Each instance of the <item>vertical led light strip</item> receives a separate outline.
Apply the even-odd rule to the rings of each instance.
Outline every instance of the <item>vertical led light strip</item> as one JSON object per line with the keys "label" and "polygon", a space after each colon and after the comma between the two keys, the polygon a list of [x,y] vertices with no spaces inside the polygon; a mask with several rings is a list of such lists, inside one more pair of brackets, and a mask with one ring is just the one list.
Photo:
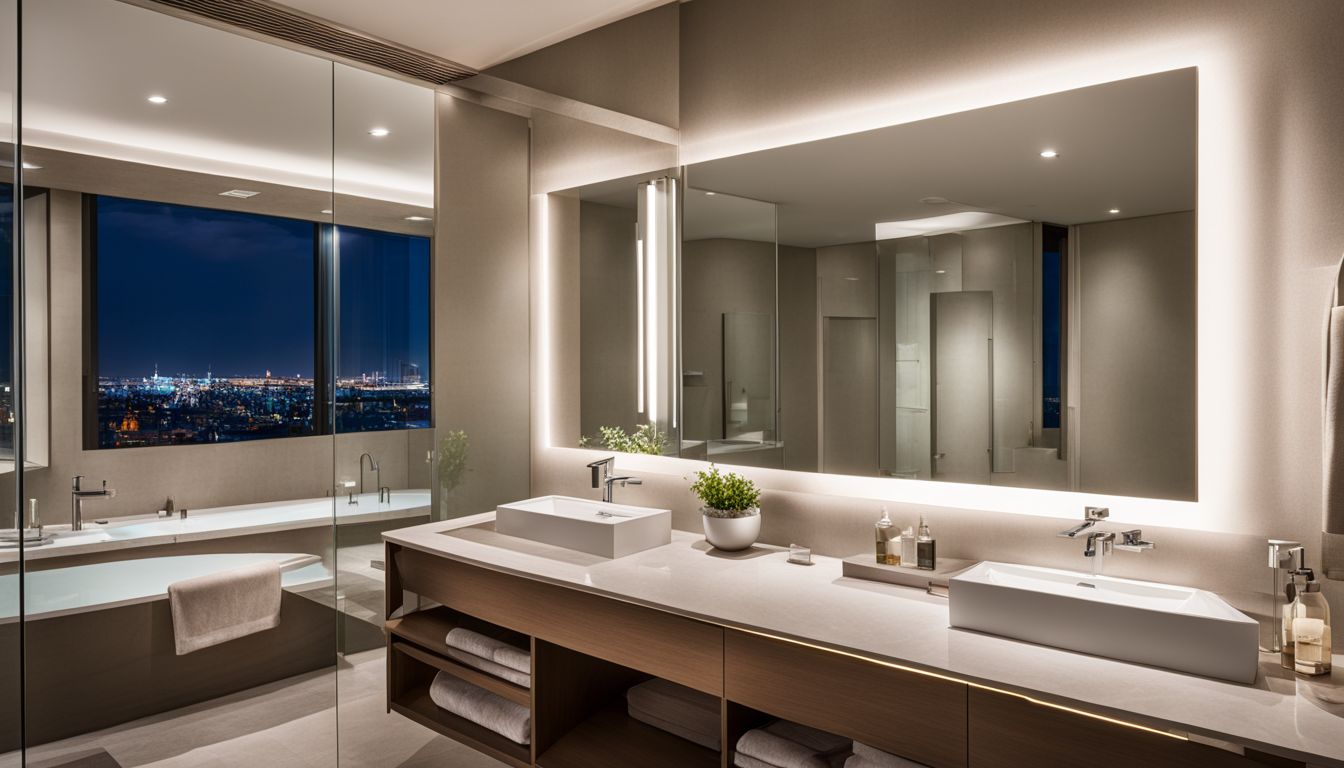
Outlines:
{"label": "vertical led light strip", "polygon": [[647,335],[645,342],[647,368],[645,378],[647,389],[646,405],[649,422],[656,426],[658,418],[659,369],[658,336],[658,258],[657,189],[653,182],[645,184],[645,203],[646,223],[645,227],[646,289],[644,330]]}
{"label": "vertical led light strip", "polygon": [[645,312],[646,272],[644,262],[644,252],[643,239],[637,223],[636,228],[637,301],[637,413],[641,414],[645,413],[645,374],[646,358],[645,327],[646,323]]}
{"label": "vertical led light strip", "polygon": [[670,305],[669,309],[671,340],[672,346],[668,353],[673,363],[670,370],[669,395],[670,427],[675,431],[678,427],[678,419],[681,402],[681,382],[677,374],[681,370],[680,349],[680,324],[679,320],[680,298],[680,274],[677,263],[680,249],[680,238],[677,228],[679,220],[678,216],[676,179],[670,178],[666,181],[669,199],[668,211],[669,233],[668,241],[669,267],[667,272],[670,290]]}

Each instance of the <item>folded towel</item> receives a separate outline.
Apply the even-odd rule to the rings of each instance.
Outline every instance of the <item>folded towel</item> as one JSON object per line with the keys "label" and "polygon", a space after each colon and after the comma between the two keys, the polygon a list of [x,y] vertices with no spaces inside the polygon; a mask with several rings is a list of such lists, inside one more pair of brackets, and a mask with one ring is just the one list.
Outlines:
{"label": "folded towel", "polygon": [[448,648],[448,656],[465,665],[520,686],[530,688],[531,676],[494,662],[456,648]]}
{"label": "folded towel", "polygon": [[473,655],[493,662],[527,675],[531,675],[531,659],[529,653],[510,644],[464,628],[458,627],[450,630],[445,639],[447,645]]}
{"label": "folded towel", "polygon": [[857,741],[854,741],[852,745],[854,756],[845,764],[845,768],[926,768],[923,764],[894,755]]}
{"label": "folded towel", "polygon": [[430,689],[430,698],[436,706],[479,725],[521,745],[530,744],[530,713],[529,709],[446,673],[438,672],[432,682]]}
{"label": "folded towel", "polygon": [[632,704],[628,705],[628,713],[631,718],[683,739],[715,751],[719,751],[721,742],[719,733],[710,734],[694,730],[681,724],[665,720],[655,715],[642,710]]}
{"label": "folded towel", "polygon": [[[628,689],[626,696],[632,718],[637,711],[658,722],[644,721],[659,728],[659,722],[674,725],[676,729],[663,729],[682,737],[715,750],[720,748],[720,736],[721,704],[718,698],[659,678],[655,678]],[[687,737],[686,732],[697,735]]]}
{"label": "folded towel", "polygon": [[769,763],[747,756],[740,752],[736,752],[734,758],[734,765],[738,768],[780,768]]}
{"label": "folded towel", "polygon": [[273,561],[236,568],[172,583],[167,587],[173,624],[176,654],[179,656],[279,626],[282,597],[279,563]]}
{"label": "folded towel", "polygon": [[789,721],[779,720],[767,726],[749,731],[740,738],[736,746],[736,752],[778,768],[841,768],[850,751],[851,740]]}

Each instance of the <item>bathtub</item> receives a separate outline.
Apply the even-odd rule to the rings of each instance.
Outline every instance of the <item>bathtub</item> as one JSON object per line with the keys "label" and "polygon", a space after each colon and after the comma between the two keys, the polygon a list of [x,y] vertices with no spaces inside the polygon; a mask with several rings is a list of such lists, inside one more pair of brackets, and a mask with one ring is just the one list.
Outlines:
{"label": "bathtub", "polygon": [[[136,559],[34,571],[24,574],[25,621],[34,621],[167,599],[167,586],[173,582],[263,562],[278,562],[282,572],[282,588],[291,591],[301,591],[331,584],[331,574],[317,555],[301,553],[229,553],[171,556]],[[0,575],[0,624],[15,622],[19,615],[18,574]]]}
{"label": "bathtub", "polygon": [[[351,525],[425,516],[430,514],[431,499],[429,490],[393,490],[390,502],[379,502],[376,493],[357,494],[353,505],[346,496],[262,503],[190,510],[187,518],[161,518],[151,515],[112,518],[103,523],[92,517],[86,518],[83,531],[71,531],[68,526],[47,526],[45,530],[53,535],[52,543],[41,546],[27,546],[24,551],[26,561],[136,547],[154,546],[332,525]],[[18,561],[17,549],[0,550],[0,563]]]}

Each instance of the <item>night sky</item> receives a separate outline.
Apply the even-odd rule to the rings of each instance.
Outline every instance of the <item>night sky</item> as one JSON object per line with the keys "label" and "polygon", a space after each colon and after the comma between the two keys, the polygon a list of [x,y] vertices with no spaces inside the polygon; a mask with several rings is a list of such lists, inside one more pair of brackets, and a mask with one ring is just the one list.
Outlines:
{"label": "night sky", "polygon": [[[99,196],[97,200],[98,347],[100,378],[135,378],[151,376],[156,362],[162,375],[204,376],[208,368],[218,377],[273,375],[312,377],[314,364],[314,284],[316,225],[305,221]],[[383,371],[396,380],[402,361],[417,363],[428,376],[429,338],[429,239],[342,227],[340,231],[341,319],[338,377]]]}

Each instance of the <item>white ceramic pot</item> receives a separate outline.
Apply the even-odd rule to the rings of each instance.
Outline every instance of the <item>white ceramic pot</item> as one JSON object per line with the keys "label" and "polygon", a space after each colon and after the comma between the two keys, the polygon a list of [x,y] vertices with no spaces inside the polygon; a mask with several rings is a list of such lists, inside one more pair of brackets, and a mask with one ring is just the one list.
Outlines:
{"label": "white ceramic pot", "polygon": [[760,531],[760,509],[756,508],[749,515],[738,517],[715,517],[702,513],[706,539],[714,548],[725,551],[741,551],[753,545],[757,539]]}

